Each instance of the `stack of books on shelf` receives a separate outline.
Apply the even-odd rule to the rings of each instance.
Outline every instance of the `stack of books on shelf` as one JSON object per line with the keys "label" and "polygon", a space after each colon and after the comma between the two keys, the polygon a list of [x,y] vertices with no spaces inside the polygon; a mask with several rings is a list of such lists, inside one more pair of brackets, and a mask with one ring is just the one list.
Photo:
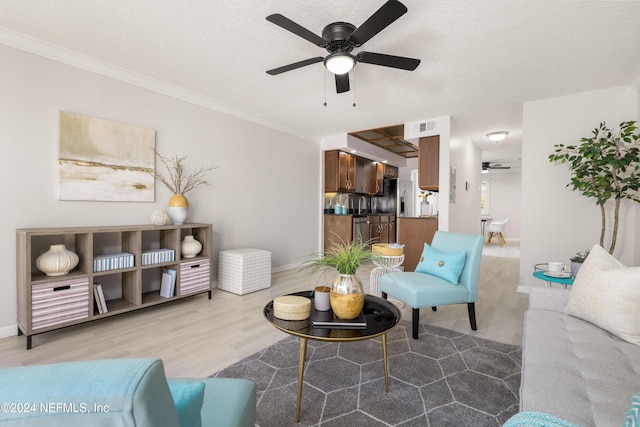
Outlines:
{"label": "stack of books on shelf", "polygon": [[177,271],[174,269],[165,268],[162,277],[160,294],[162,297],[169,298],[173,297],[175,292],[175,288]]}
{"label": "stack of books on shelf", "polygon": [[102,285],[98,283],[93,283],[94,291],[94,297],[96,305],[100,314],[107,313],[108,310],[103,290]]}
{"label": "stack of books on shelf", "polygon": [[134,267],[134,255],[130,253],[121,253],[117,254],[104,255],[96,256],[93,261],[94,267],[94,272],[99,272],[117,269],[120,269]]}
{"label": "stack of books on shelf", "polygon": [[174,250],[170,249],[159,249],[157,250],[151,250],[142,252],[142,265],[147,265],[161,263],[169,262],[173,262],[175,258]]}

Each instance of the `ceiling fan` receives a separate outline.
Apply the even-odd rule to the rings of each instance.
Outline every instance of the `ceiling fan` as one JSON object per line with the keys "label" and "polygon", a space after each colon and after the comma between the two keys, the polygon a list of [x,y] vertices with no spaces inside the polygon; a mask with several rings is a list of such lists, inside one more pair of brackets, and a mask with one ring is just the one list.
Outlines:
{"label": "ceiling fan", "polygon": [[511,169],[511,167],[509,166],[505,166],[499,163],[492,164],[491,162],[482,162],[482,173],[487,173],[492,169]]}
{"label": "ceiling fan", "polygon": [[410,58],[371,52],[359,52],[354,56],[351,52],[362,45],[407,12],[407,8],[397,0],[389,0],[359,27],[345,22],[336,22],[328,24],[322,31],[322,37],[319,36],[280,14],[269,15],[266,19],[271,22],[328,51],[329,55],[325,57],[315,57],[266,71],[271,75],[275,75],[320,62],[324,62],[325,67],[335,75],[337,93],[342,93],[350,90],[349,81],[349,71],[359,62],[411,71],[415,70],[420,63],[419,59]]}

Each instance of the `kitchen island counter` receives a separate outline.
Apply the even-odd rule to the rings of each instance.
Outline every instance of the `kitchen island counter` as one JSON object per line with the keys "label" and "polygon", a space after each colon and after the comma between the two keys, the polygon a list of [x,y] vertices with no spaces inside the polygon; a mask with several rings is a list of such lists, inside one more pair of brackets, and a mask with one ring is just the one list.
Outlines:
{"label": "kitchen island counter", "polygon": [[404,245],[404,253],[405,257],[404,266],[405,271],[414,271],[418,263],[424,247],[424,243],[431,244],[434,235],[438,228],[438,221],[437,216],[431,216],[427,217],[397,217],[397,225],[398,243]]}

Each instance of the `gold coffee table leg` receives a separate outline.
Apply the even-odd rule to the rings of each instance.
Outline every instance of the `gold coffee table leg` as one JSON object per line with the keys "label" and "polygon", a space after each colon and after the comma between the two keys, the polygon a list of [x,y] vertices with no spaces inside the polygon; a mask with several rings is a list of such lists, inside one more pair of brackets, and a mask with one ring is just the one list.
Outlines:
{"label": "gold coffee table leg", "polygon": [[385,385],[385,391],[388,392],[389,390],[388,367],[387,352],[387,338],[386,334],[383,334],[382,337],[383,362],[384,367]]}
{"label": "gold coffee table leg", "polygon": [[[296,408],[296,423],[298,423],[300,418],[300,413],[302,392],[303,382],[304,364],[306,356],[307,342],[307,338],[300,338],[300,358],[299,362],[298,383],[297,403]],[[385,367],[386,365],[386,355],[385,357]],[[385,349],[385,355],[386,353],[386,347]]]}

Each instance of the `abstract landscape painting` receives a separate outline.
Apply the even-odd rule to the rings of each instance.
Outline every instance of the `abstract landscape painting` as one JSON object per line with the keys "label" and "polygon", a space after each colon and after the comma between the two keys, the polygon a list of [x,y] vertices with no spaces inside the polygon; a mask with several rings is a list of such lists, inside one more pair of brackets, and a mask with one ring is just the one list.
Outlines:
{"label": "abstract landscape painting", "polygon": [[154,180],[153,175],[155,160],[155,130],[66,112],[59,112],[59,200],[124,201],[154,202]]}

